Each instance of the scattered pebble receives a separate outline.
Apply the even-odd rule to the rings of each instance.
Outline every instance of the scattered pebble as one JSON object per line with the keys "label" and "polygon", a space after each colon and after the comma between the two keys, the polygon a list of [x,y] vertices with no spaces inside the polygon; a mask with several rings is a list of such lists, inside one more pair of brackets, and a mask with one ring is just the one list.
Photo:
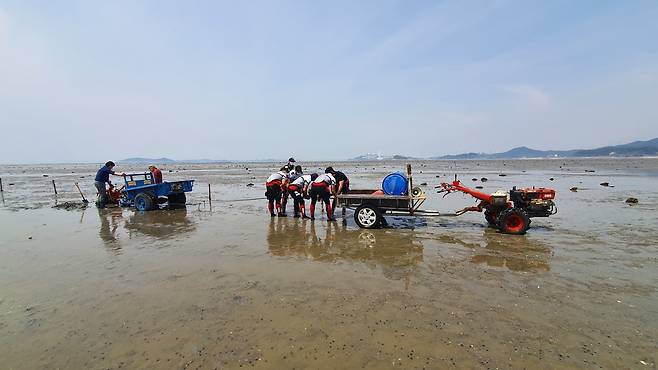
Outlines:
{"label": "scattered pebble", "polygon": [[607,182],[603,182],[601,183],[600,184],[600,185],[606,187],[610,186],[611,185]]}
{"label": "scattered pebble", "polygon": [[568,189],[573,192],[577,192],[578,190],[578,188],[576,187],[571,187],[573,188]]}
{"label": "scattered pebble", "polygon": [[489,178],[483,177],[479,180],[482,182],[485,182],[489,180],[487,179]]}
{"label": "scattered pebble", "polygon": [[249,183],[245,186],[249,187],[253,187],[254,185],[254,183]]}
{"label": "scattered pebble", "polygon": [[472,182],[473,181],[475,182],[479,180],[476,178],[472,178]]}
{"label": "scattered pebble", "polygon": [[501,177],[503,177],[508,176],[506,174],[502,173],[498,175]]}
{"label": "scattered pebble", "polygon": [[45,174],[41,175],[44,177],[49,177],[49,175]]}
{"label": "scattered pebble", "polygon": [[483,189],[484,187],[479,185],[474,188],[478,189]]}
{"label": "scattered pebble", "polygon": [[31,240],[32,240],[32,236],[28,236],[28,239]]}
{"label": "scattered pebble", "polygon": [[556,180],[552,177],[548,179],[550,180],[548,181],[552,181]]}
{"label": "scattered pebble", "polygon": [[429,184],[426,182],[424,182],[419,185],[423,186],[427,186]]}
{"label": "scattered pebble", "polygon": [[635,204],[639,203],[639,200],[638,199],[633,197],[629,197],[625,202],[629,204]]}

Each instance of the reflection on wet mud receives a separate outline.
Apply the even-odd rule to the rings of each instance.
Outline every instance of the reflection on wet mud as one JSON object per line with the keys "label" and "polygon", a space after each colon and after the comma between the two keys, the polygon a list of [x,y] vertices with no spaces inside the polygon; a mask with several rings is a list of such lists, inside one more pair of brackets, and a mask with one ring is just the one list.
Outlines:
{"label": "reflection on wet mud", "polygon": [[553,254],[552,249],[548,246],[540,241],[528,238],[527,236],[512,236],[503,234],[491,229],[486,229],[483,234],[483,245],[478,242],[465,242],[451,235],[442,235],[438,237],[439,240],[446,243],[459,245],[466,248],[472,249],[476,253],[469,258],[471,262],[479,264],[485,264],[492,267],[506,268],[512,271],[522,271],[545,272],[550,270],[549,261]]}
{"label": "reflection on wet mud", "polygon": [[[118,237],[118,233],[120,225],[123,221],[122,209],[109,209],[105,210],[101,209],[97,209],[100,220],[99,236],[107,248],[118,253],[121,249]],[[82,217],[84,217],[84,210],[82,213]]]}
{"label": "reflection on wet mud", "polygon": [[[150,212],[141,212],[116,208],[110,208],[97,211],[100,219],[99,237],[108,248],[116,252],[121,250],[120,234],[125,233],[130,237],[136,234],[150,237],[160,240],[167,240],[179,237],[195,230],[197,224],[189,218],[186,209],[168,209]],[[124,217],[124,212],[128,212],[128,217]],[[84,210],[81,216],[84,217]]]}
{"label": "reflection on wet mud", "polygon": [[197,224],[189,218],[184,207],[179,209],[166,209],[148,212],[144,212],[134,211],[130,217],[125,221],[125,228],[130,232],[135,232],[158,239],[168,239],[181,236],[195,230]]}
{"label": "reflection on wet mud", "polygon": [[423,260],[423,244],[416,239],[413,233],[397,231],[351,229],[341,223],[323,223],[303,221],[299,222],[291,219],[272,219],[270,223],[267,238],[270,254],[277,256],[295,256],[322,262],[356,262],[361,263],[373,269],[380,267],[385,277],[394,280],[407,279]]}

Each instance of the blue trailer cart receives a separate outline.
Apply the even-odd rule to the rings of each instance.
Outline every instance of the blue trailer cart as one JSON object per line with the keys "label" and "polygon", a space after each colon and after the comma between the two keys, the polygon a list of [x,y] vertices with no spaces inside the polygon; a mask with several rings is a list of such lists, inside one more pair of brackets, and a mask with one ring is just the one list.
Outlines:
{"label": "blue trailer cart", "polygon": [[157,209],[159,204],[167,202],[171,206],[184,206],[186,202],[186,192],[191,192],[193,187],[194,180],[188,180],[169,182],[155,183],[151,173],[134,173],[124,175],[125,186],[122,192],[123,196],[120,202],[121,206],[133,206],[140,211],[148,211]]}

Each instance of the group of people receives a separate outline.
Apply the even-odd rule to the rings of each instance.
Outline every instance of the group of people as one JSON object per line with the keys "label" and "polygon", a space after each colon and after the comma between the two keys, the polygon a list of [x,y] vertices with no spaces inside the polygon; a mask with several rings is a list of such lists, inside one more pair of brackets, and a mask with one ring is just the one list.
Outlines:
{"label": "group of people", "polygon": [[[331,166],[326,168],[323,174],[304,174],[301,166],[296,164],[294,158],[290,158],[287,164],[278,171],[270,175],[265,183],[266,189],[265,194],[268,200],[268,209],[272,217],[287,217],[286,209],[288,198],[292,197],[294,204],[294,217],[314,220],[316,203],[319,199],[324,203],[328,221],[336,221],[333,212],[336,205],[336,195],[345,193],[349,191],[349,180],[343,172],[334,170]],[[305,199],[310,199],[311,203],[309,207],[310,216],[306,214]],[[330,199],[334,196],[333,205]]]}
{"label": "group of people", "polygon": [[[98,199],[96,203],[99,209],[105,208],[109,202],[108,191],[106,184],[108,185],[110,191],[115,188],[110,179],[110,175],[123,177],[126,173],[118,173],[114,171],[115,163],[109,160],[105,165],[98,170],[96,175],[94,184],[98,194]],[[155,184],[162,183],[162,172],[154,165],[149,165],[148,168]]]}

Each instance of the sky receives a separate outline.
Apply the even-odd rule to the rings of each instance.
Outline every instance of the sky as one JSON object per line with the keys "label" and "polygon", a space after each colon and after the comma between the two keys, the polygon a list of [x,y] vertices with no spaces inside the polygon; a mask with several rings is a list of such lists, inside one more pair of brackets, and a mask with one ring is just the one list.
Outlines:
{"label": "sky", "polygon": [[0,163],[101,162],[132,157],[247,160],[256,159],[342,160],[367,153],[398,154],[421,157],[468,152],[498,152],[522,145],[537,149],[590,148],[658,137],[658,1],[557,0],[553,1],[399,1],[385,0],[363,1],[57,1],[1,0],[0,5]]}

